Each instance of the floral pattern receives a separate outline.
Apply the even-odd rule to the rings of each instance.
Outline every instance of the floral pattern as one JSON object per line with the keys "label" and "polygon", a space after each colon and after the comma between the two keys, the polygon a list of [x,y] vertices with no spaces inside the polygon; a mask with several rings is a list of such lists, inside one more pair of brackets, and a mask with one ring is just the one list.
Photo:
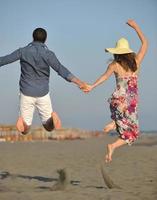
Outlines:
{"label": "floral pattern", "polygon": [[117,86],[111,97],[109,99],[111,114],[111,118],[115,121],[116,125],[117,132],[119,133],[120,138],[124,139],[128,144],[131,144],[138,138],[139,134],[139,127],[137,110],[138,104],[138,92],[137,81],[137,77],[135,74],[134,76],[118,77],[117,75],[116,80],[116,84]]}

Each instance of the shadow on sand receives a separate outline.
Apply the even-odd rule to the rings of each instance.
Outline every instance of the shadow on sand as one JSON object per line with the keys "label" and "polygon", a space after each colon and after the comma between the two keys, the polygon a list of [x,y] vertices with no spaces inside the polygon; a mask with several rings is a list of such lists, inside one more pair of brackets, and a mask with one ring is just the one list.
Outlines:
{"label": "shadow on sand", "polygon": [[122,189],[114,183],[106,172],[104,168],[104,165],[101,165],[101,172],[103,180],[104,180],[105,186],[87,185],[86,186],[81,184],[81,181],[75,180],[68,180],[68,178],[67,173],[65,169],[61,169],[57,170],[58,176],[58,178],[47,177],[39,176],[33,176],[17,174],[13,174],[7,171],[4,171],[0,172],[0,191],[2,192],[6,192],[11,191],[11,188],[7,188],[7,187],[2,185],[4,179],[6,179],[10,178],[14,180],[19,178],[22,179],[29,180],[27,181],[34,180],[39,181],[45,183],[52,183],[52,185],[48,186],[39,186],[34,188],[37,189],[41,191],[52,191],[65,190],[67,187],[69,185],[77,187],[86,188],[105,189],[109,188],[110,189],[116,188],[118,189]]}

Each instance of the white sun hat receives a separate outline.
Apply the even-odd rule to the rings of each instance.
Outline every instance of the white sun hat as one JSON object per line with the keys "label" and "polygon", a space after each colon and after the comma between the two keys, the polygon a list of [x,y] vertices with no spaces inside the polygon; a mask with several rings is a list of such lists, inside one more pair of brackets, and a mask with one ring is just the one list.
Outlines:
{"label": "white sun hat", "polygon": [[124,38],[122,38],[118,40],[116,44],[115,48],[106,48],[105,51],[108,52],[112,53],[113,54],[125,54],[134,52],[129,46],[129,42]]}

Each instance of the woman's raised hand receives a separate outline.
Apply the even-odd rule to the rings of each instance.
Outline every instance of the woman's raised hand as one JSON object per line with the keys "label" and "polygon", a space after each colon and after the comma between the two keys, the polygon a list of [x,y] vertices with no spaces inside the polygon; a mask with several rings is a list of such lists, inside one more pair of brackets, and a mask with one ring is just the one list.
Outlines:
{"label": "woman's raised hand", "polygon": [[127,21],[127,24],[131,27],[135,29],[138,25],[135,21],[136,20],[130,19]]}

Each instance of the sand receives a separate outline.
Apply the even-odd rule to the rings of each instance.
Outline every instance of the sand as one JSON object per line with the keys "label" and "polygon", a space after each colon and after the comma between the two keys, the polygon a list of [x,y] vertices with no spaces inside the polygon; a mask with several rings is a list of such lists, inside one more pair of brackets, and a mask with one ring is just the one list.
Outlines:
{"label": "sand", "polygon": [[[115,140],[117,136],[107,136],[95,138],[90,138],[82,140],[53,141],[17,142],[0,142],[0,200],[84,200],[157,200],[157,136],[143,135],[132,147],[126,146],[119,149],[114,153],[112,163],[106,165],[103,161],[105,153],[106,144]],[[62,186],[55,191],[52,189],[59,179],[58,169],[64,169],[66,181]],[[103,179],[101,171],[101,167],[102,165],[105,172],[119,188],[108,188]]]}

